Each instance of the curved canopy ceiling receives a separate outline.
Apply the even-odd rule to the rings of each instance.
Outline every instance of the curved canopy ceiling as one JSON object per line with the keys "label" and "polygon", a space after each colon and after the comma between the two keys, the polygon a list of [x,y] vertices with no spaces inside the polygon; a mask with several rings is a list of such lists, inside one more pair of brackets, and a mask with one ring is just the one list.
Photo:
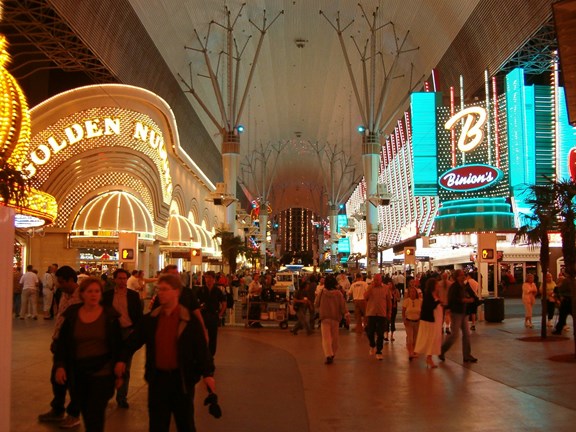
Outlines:
{"label": "curved canopy ceiling", "polygon": [[[388,70],[394,58],[395,41],[405,41],[403,54],[399,57],[383,116],[383,120],[397,116],[394,112],[413,85],[425,76],[435,67],[479,1],[445,1],[365,0],[360,3],[347,0],[254,0],[247,3],[234,25],[234,50],[242,51],[238,100],[242,94],[258,44],[259,33],[255,26],[262,26],[264,9],[269,27],[264,38],[240,121],[245,127],[241,140],[241,163],[244,169],[239,178],[251,196],[258,197],[273,183],[268,196],[274,213],[288,207],[306,207],[325,214],[326,187],[331,188],[331,181],[325,178],[318,161],[317,152],[309,143],[329,144],[353,159],[356,168],[355,175],[343,175],[337,166],[334,172],[342,190],[348,189],[361,173],[361,137],[355,130],[362,121],[337,33],[333,27],[339,17],[342,27],[350,25],[343,34],[353,73],[364,101],[360,51],[364,50],[374,12],[377,27],[392,22],[378,31],[376,51],[380,53],[376,70],[376,94],[380,94],[383,82],[382,63]],[[220,111],[208,73],[206,57],[196,50],[205,44],[212,67],[221,84],[219,89],[225,101],[227,97],[226,74],[226,33],[220,26],[212,25],[207,39],[210,22],[226,24],[226,4],[233,22],[241,8],[243,1],[177,0],[129,1],[166,62],[175,74],[180,74],[189,85],[191,76],[194,89],[213,115],[220,121]],[[196,100],[190,95],[190,100],[219,148],[222,140],[218,130]],[[263,176],[258,160],[267,160],[267,174]],[[283,145],[278,162],[273,164],[278,152],[269,147]]]}
{"label": "curved canopy ceiling", "polygon": [[[239,182],[250,199],[267,195],[274,213],[290,207],[306,207],[326,216],[328,201],[344,202],[351,188],[362,176],[361,139],[356,126],[371,122],[366,118],[368,94],[385,100],[382,111],[373,109],[382,133],[389,133],[405,108],[410,89],[419,89],[437,65],[442,74],[465,73],[468,68],[481,77],[480,67],[494,71],[551,17],[550,0],[465,0],[295,0],[122,0],[86,0],[79,3],[68,0],[29,1],[5,0],[4,22],[14,26],[21,51],[14,58],[16,76],[36,78],[29,69],[38,63],[27,51],[42,51],[56,65],[37,68],[79,67],[96,82],[118,81],[147,88],[172,101],[187,150],[213,178],[222,175],[218,152],[222,143],[223,112],[235,111],[237,118],[229,121],[246,127],[241,137]],[[229,57],[240,65],[238,74],[227,71]],[[371,27],[377,29],[374,46],[369,43]],[[206,131],[200,129],[192,110],[197,113]],[[227,40],[226,27],[233,28],[233,38]],[[261,45],[260,29],[266,29]],[[470,80],[469,87],[483,85]],[[24,43],[32,39],[34,47]],[[328,167],[331,158],[335,168]]]}

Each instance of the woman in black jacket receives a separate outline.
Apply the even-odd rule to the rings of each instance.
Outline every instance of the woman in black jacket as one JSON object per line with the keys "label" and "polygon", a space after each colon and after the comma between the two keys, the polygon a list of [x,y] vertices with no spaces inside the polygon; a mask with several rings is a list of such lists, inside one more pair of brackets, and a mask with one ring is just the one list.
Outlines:
{"label": "woman in black jacket", "polygon": [[420,320],[420,324],[415,347],[415,352],[426,354],[426,359],[427,367],[436,369],[437,365],[433,362],[432,355],[441,355],[442,332],[443,312],[441,301],[439,297],[439,288],[440,280],[433,278],[426,280],[426,286],[423,298]]}
{"label": "woman in black jacket", "polygon": [[68,383],[72,397],[78,401],[86,432],[102,432],[104,428],[105,411],[109,399],[113,396],[115,384],[114,369],[121,347],[121,331],[118,319],[119,315],[112,307],[101,306],[103,284],[99,278],[89,277],[80,282],[79,290],[82,303],[71,306],[63,313],[64,320],[55,347],[54,362],[56,371],[55,378],[59,384]]}

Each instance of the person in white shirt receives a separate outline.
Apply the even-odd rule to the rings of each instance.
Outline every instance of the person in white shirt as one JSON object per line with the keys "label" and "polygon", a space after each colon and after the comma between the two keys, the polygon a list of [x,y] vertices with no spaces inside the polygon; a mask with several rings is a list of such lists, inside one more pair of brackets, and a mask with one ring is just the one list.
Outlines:
{"label": "person in white shirt", "polygon": [[44,319],[48,320],[52,318],[51,310],[53,301],[53,296],[56,285],[55,275],[54,274],[57,269],[56,265],[50,265],[47,270],[42,279],[43,288],[42,289],[43,299],[43,303]]}
{"label": "person in white shirt", "polygon": [[128,279],[127,284],[127,288],[138,292],[140,291],[140,286],[138,276],[139,270],[132,270],[131,275]]}
{"label": "person in white shirt", "polygon": [[395,281],[396,286],[399,290],[402,296],[403,297],[404,297],[405,291],[405,284],[406,280],[404,275],[400,272],[399,272],[396,278],[396,283]]}
{"label": "person in white shirt", "polygon": [[76,283],[80,284],[82,280],[89,277],[90,276],[86,273],[86,269],[84,267],[80,267],[78,277],[77,275],[78,282]]}
{"label": "person in white shirt", "polygon": [[[21,277],[20,282],[23,288],[22,293],[20,319],[23,320],[27,317],[32,317],[35,321],[37,318],[38,289],[39,283],[38,276],[33,271],[33,266],[28,264],[26,273]],[[31,315],[27,312],[32,311]]]}
{"label": "person in white shirt", "polygon": [[368,284],[364,281],[361,273],[358,273],[354,282],[350,287],[350,294],[353,300],[354,304],[354,315],[356,324],[355,329],[356,333],[361,334],[366,326],[366,303],[365,294],[368,288]]}

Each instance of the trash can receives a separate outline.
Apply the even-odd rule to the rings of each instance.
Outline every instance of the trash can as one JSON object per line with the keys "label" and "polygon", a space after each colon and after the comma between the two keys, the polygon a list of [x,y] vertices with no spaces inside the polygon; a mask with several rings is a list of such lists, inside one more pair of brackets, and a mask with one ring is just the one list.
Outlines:
{"label": "trash can", "polygon": [[502,322],[505,316],[504,311],[504,297],[492,297],[484,299],[484,317],[487,322]]}

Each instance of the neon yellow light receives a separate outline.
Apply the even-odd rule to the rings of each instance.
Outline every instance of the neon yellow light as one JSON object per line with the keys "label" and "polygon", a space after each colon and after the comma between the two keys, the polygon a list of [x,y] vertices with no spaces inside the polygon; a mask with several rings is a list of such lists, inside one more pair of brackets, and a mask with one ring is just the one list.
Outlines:
{"label": "neon yellow light", "polygon": [[481,143],[484,137],[484,132],[483,128],[487,118],[487,114],[485,109],[481,107],[469,107],[469,108],[462,110],[448,120],[445,124],[445,129],[450,130],[453,128],[458,121],[465,118],[465,120],[462,126],[461,133],[458,142],[458,147],[460,151],[465,153],[474,149],[477,145]]}
{"label": "neon yellow light", "polygon": [[[27,102],[24,94],[16,81],[4,67],[9,60],[9,56],[6,50],[7,44],[4,36],[0,36],[0,163],[6,163],[21,172],[29,148],[30,138],[30,119]],[[46,193],[31,188],[26,190],[26,198],[24,203],[9,201],[6,205],[17,208],[19,213],[41,219],[45,222],[53,223],[57,216],[57,204],[54,197]],[[5,204],[0,198],[0,206]]]}
{"label": "neon yellow light", "polygon": [[28,150],[30,138],[30,121],[26,99],[21,89],[15,80],[5,68],[5,66],[9,61],[9,55],[6,50],[7,43],[4,37],[0,35],[0,161],[5,161],[17,170],[21,170],[23,160]]}

